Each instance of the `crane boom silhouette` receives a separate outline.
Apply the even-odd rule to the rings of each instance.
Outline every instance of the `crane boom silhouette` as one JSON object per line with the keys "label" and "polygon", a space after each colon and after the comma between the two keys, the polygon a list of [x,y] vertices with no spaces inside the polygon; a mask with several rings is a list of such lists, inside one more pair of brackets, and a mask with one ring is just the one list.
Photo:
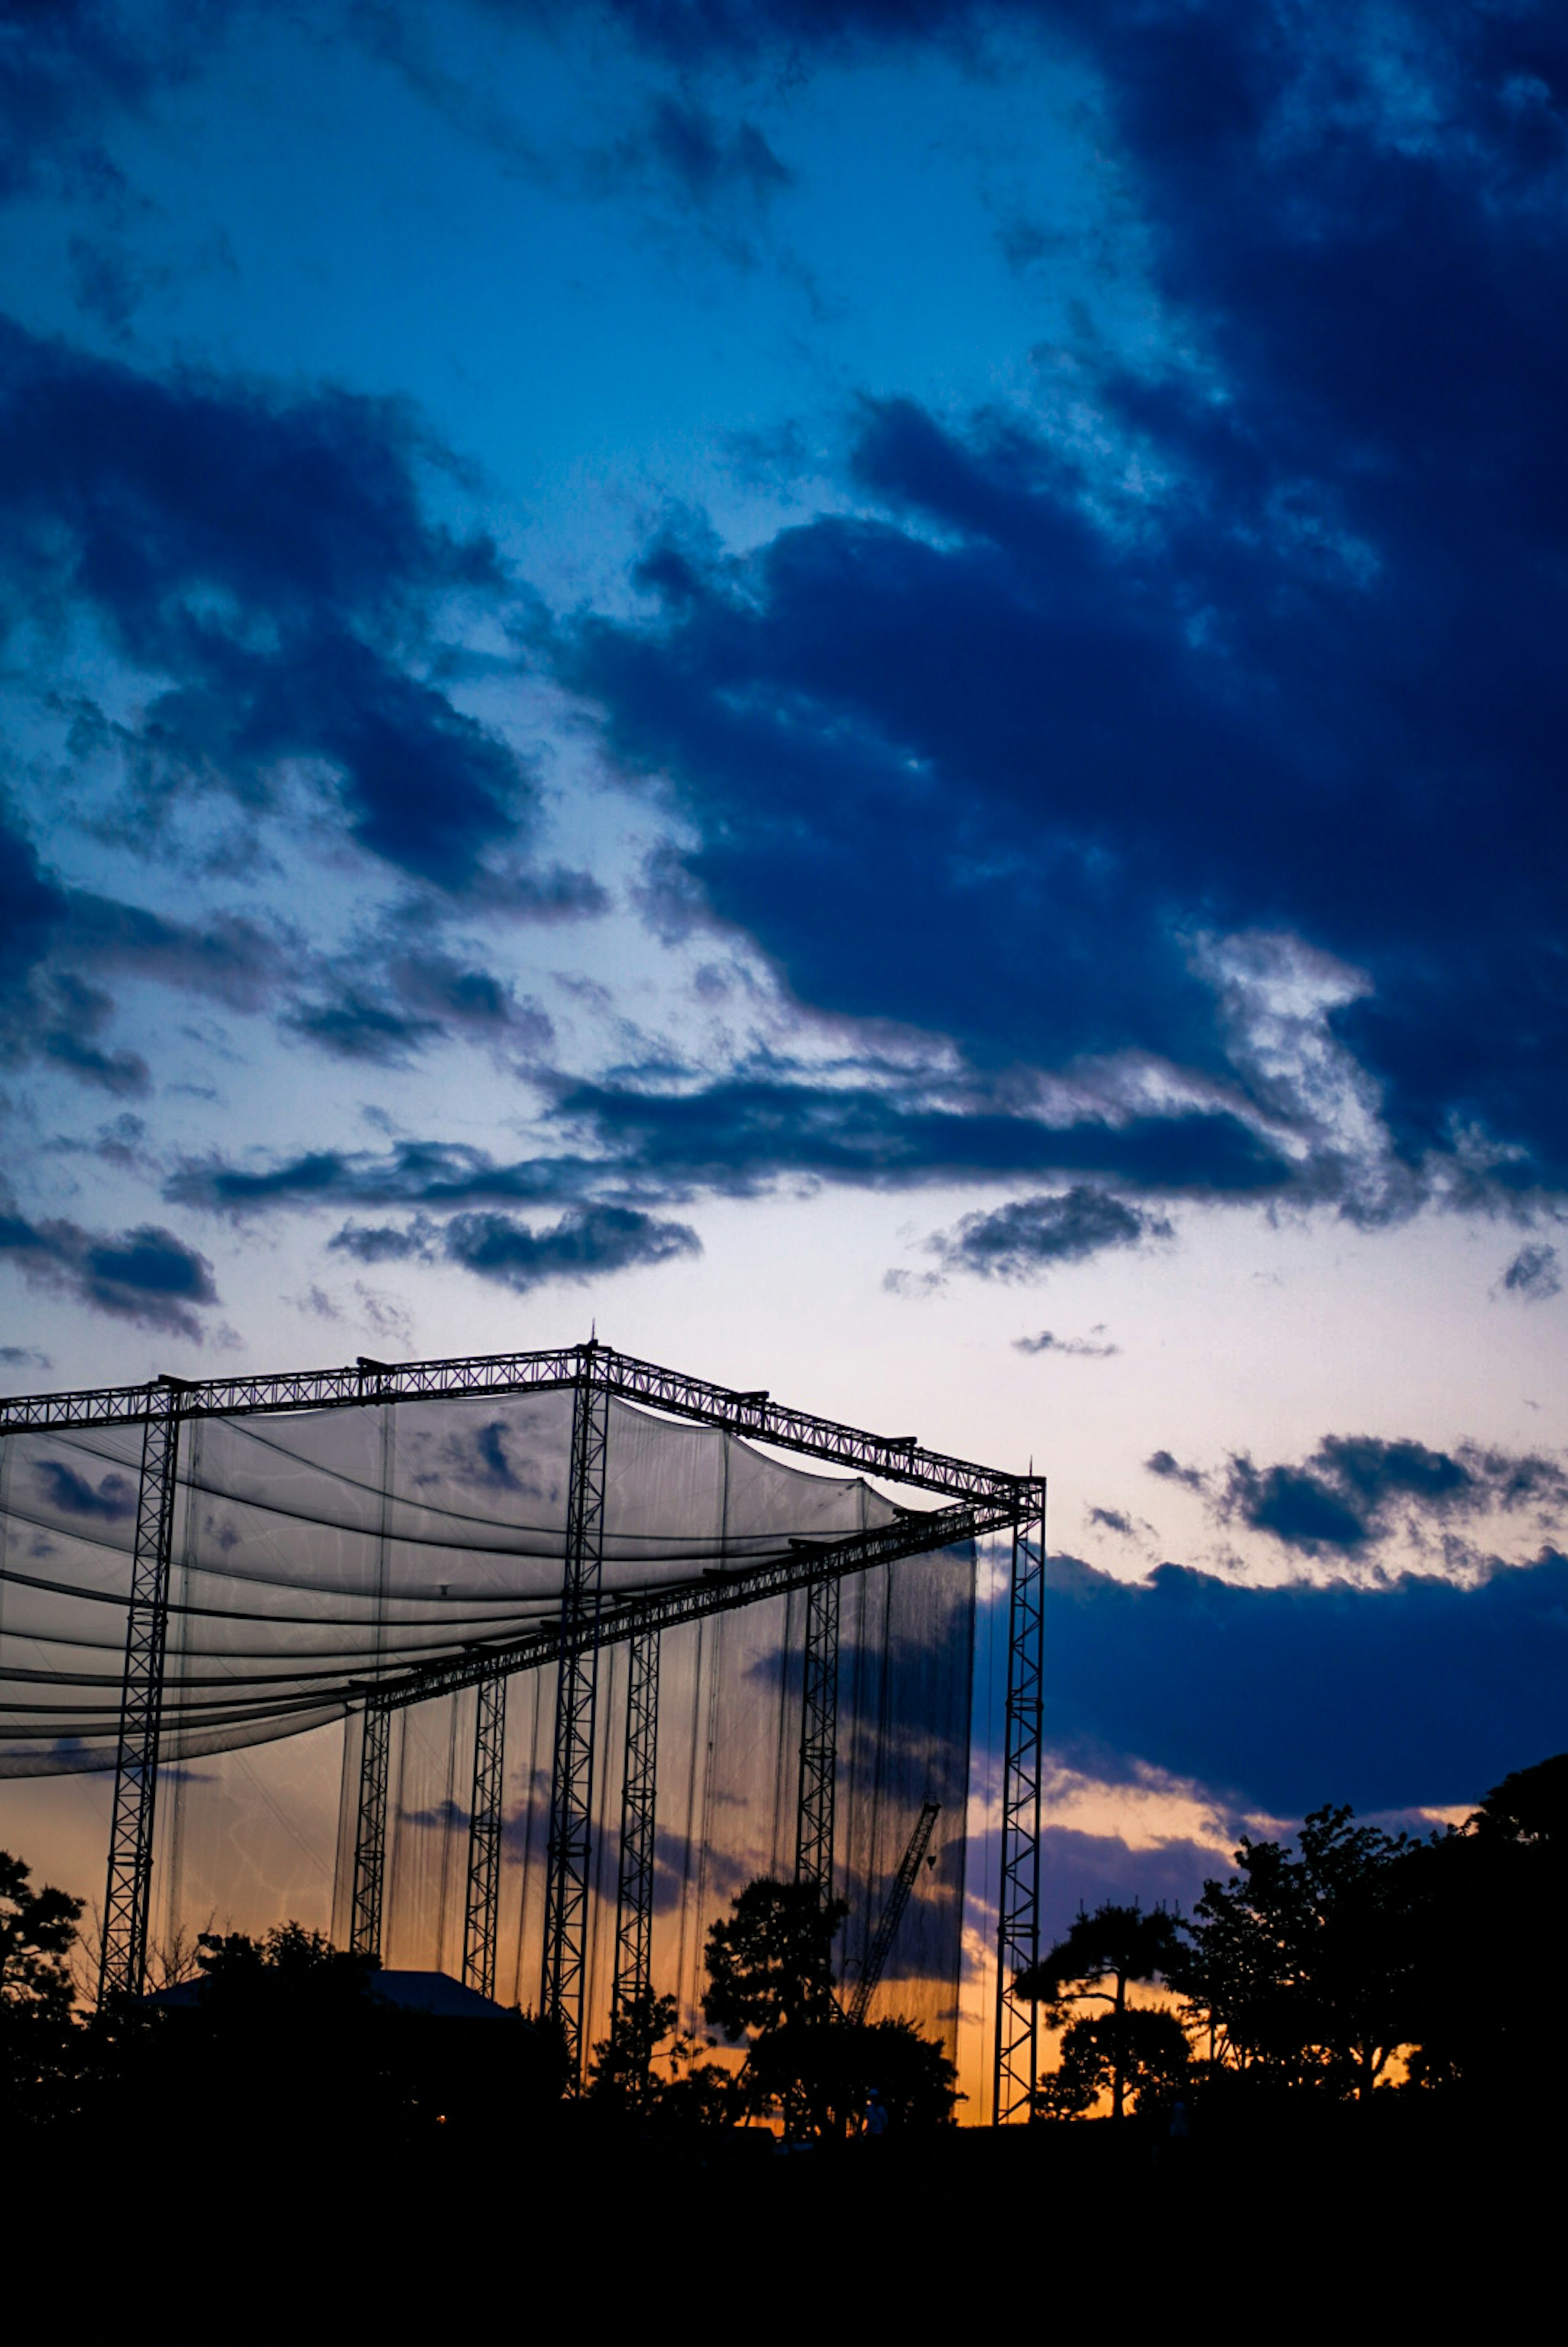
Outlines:
{"label": "crane boom silhouette", "polygon": [[871,1999],[881,1977],[895,1936],[928,1845],[941,1805],[929,1800],[924,1803],[896,1875],[849,2008],[848,2019],[858,2024],[865,2021]]}

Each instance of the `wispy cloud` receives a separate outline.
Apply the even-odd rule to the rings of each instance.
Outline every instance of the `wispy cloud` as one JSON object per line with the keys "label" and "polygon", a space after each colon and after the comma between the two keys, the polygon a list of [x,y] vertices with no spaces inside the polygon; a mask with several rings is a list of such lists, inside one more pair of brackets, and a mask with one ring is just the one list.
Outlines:
{"label": "wispy cloud", "polygon": [[1104,1340],[1104,1325],[1098,1323],[1086,1338],[1060,1337],[1048,1329],[1032,1337],[1023,1337],[1013,1340],[1012,1348],[1031,1357],[1049,1353],[1071,1358],[1106,1358],[1117,1355],[1121,1348],[1116,1345]]}

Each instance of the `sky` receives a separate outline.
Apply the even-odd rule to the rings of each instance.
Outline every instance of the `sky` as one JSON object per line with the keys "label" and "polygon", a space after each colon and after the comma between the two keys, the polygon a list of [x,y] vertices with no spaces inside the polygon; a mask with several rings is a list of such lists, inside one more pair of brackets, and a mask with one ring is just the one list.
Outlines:
{"label": "sky", "polygon": [[1367,1814],[1439,1818],[1568,1740],[1564,1614],[1568,925],[1563,900],[1568,558],[1568,24],[1549,4],[1193,0],[317,0],[313,6],[0,0],[0,1367],[12,1389],[547,1345],[598,1332],[628,1351],[1051,1480],[1051,1896],[1065,1915],[1103,1884],[1186,1897],[1239,1826],[1342,1799]]}

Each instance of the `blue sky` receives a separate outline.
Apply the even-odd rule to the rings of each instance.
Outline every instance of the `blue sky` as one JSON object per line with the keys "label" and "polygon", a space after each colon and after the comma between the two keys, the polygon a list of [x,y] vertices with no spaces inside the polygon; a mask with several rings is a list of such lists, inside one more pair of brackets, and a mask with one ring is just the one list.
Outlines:
{"label": "blue sky", "polygon": [[[583,1333],[1050,1476],[1063,1583],[1062,1832],[1143,1816],[1143,1850],[1338,1797],[1380,1810],[1460,1804],[1568,1737],[1539,1659],[1559,1639],[1565,1191],[1564,634],[1568,33],[1548,5],[908,5],[853,0],[130,7],[0,6],[0,610],[4,1369],[13,1387],[550,1342]],[[1140,1688],[1182,1591],[1202,1737]],[[1213,1692],[1239,1651],[1274,1691],[1265,1724]],[[1464,1716],[1445,1743],[1428,1700],[1441,1682]]]}

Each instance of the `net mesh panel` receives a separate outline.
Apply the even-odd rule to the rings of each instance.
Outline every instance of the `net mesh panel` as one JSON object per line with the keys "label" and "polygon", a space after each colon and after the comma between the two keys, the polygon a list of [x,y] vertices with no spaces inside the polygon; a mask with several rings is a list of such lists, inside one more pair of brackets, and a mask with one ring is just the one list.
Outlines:
{"label": "net mesh panel", "polygon": [[[347,1941],[361,1742],[360,1689],[374,1676],[548,1623],[560,1604],[574,1393],[565,1390],[192,1420],[182,1430],[173,1559],[153,1937],[165,1952],[208,1926],[257,1931],[289,1915]],[[851,1987],[923,1800],[942,1803],[935,1837],[872,2011],[902,2013],[952,2040],[961,1955],[974,1563],[968,1549],[904,1559],[841,1582],[836,1889],[851,1907],[840,1952]],[[666,1631],[661,1655],[654,1977],[697,2028],[707,1929],[748,1879],[794,1870],[804,1600],[798,1592]],[[0,1439],[0,1774],[113,1767],[142,1442],[139,1425]],[[780,1462],[720,1429],[675,1422],[616,1399],[609,1405],[603,1583],[607,1609],[623,1595],[789,1554],[790,1541],[840,1537],[893,1520],[895,1506],[865,1482]],[[472,1689],[397,1713],[390,1758],[383,1961],[397,1968],[461,1970],[475,1705]],[[498,1994],[530,2007],[539,2001],[555,1673],[549,1665],[511,1678],[506,1713]],[[599,1654],[586,2021],[589,2042],[605,2034],[613,1986],[627,1665],[623,1645]]]}

